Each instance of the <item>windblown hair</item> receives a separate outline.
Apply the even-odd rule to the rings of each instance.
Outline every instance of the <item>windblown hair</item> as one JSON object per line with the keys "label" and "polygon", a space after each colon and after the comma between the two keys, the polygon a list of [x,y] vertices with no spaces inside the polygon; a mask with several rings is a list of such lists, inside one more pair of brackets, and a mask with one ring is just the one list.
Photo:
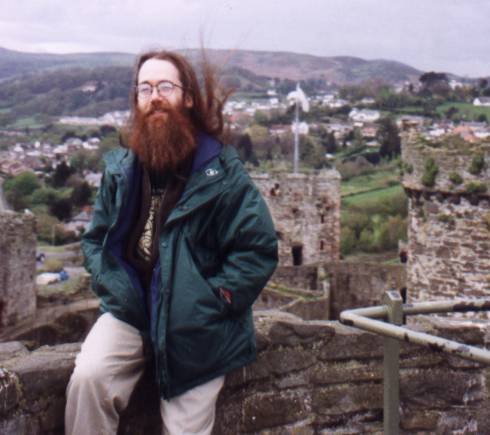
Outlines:
{"label": "windblown hair", "polygon": [[138,82],[138,74],[143,63],[150,59],[157,59],[169,61],[177,68],[184,91],[184,98],[188,95],[192,98],[193,106],[189,110],[189,116],[196,130],[206,133],[214,137],[221,138],[224,132],[223,108],[227,100],[231,94],[233,90],[226,90],[219,86],[217,75],[215,71],[206,58],[204,51],[202,53],[201,67],[202,81],[200,85],[195,69],[185,57],[177,53],[163,50],[146,52],[139,57],[136,63],[133,85],[130,96],[131,115],[130,126],[136,113],[137,105],[137,101],[136,86]]}

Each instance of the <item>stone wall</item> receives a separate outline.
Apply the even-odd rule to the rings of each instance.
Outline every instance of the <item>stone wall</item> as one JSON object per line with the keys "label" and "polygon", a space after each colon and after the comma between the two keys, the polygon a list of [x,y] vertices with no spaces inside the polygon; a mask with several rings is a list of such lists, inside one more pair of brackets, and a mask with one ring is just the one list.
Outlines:
{"label": "stone wall", "polygon": [[341,311],[348,309],[380,305],[381,298],[385,291],[396,289],[399,290],[406,287],[406,269],[404,265],[400,264],[355,263],[343,261],[324,265],[330,284],[330,319],[338,319]]}
{"label": "stone wall", "polygon": [[16,213],[8,211],[2,211],[0,217],[0,327],[12,324],[35,313],[36,307],[36,294],[34,277],[36,264],[36,240],[35,219],[33,215]]}
{"label": "stone wall", "polygon": [[303,266],[280,266],[279,265],[270,279],[271,282],[293,288],[313,290],[317,289],[318,285],[318,267],[315,265],[305,265]]}
{"label": "stone wall", "polygon": [[281,265],[306,264],[325,261],[338,261],[340,253],[340,174],[335,170],[327,170],[316,175],[298,174],[273,174],[253,175],[252,178],[264,197],[270,209],[279,238],[279,256]]}
{"label": "stone wall", "polygon": [[[268,288],[264,290],[254,306],[255,309],[276,309],[292,313],[306,320],[316,320],[338,319],[340,312],[347,309],[379,305],[385,291],[396,289],[400,291],[406,287],[406,267],[402,264],[391,264],[357,263],[341,261],[313,266],[279,266],[268,283]],[[294,306],[293,301],[297,301],[298,305]]]}
{"label": "stone wall", "polygon": [[[285,314],[270,314],[256,317],[259,356],[257,362],[230,375],[218,401],[214,435],[245,434],[270,435],[305,434],[382,434],[382,341],[379,337],[344,326],[337,322],[319,321],[304,322],[294,316]],[[455,357],[403,343],[401,363],[401,434],[487,433],[490,423],[490,369]],[[0,424],[0,433],[7,435],[47,435],[62,434],[65,389],[79,344],[45,346],[31,352],[18,342],[0,344]],[[157,394],[148,374],[137,388],[121,421],[120,435],[151,435],[160,433]],[[443,319],[427,319],[418,325],[420,330],[482,347],[489,345],[487,325]]]}
{"label": "stone wall", "polygon": [[[448,139],[445,143],[432,145],[419,141],[414,136],[406,136],[403,146],[403,157],[405,172],[403,183],[409,197],[407,286],[412,300],[429,300],[459,297],[489,297],[490,291],[490,191],[490,143],[467,143],[455,138]],[[433,186],[423,186],[422,179],[427,172],[426,165],[431,158],[437,170]],[[479,172],[475,173],[479,166],[475,163],[479,158],[483,163]]]}

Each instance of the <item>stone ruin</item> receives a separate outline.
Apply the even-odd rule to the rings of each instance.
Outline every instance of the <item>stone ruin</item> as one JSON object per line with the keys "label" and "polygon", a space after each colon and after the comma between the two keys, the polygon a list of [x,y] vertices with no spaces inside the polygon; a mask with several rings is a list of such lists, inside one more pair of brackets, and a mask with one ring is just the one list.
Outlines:
{"label": "stone ruin", "polygon": [[278,173],[257,175],[251,176],[265,199],[273,217],[279,240],[279,260],[281,265],[299,265],[326,262],[338,261],[340,254],[340,174],[335,170],[324,170],[315,175]]}
{"label": "stone ruin", "polygon": [[442,143],[427,143],[412,133],[407,133],[404,138],[402,153],[404,171],[403,184],[409,200],[407,286],[409,290],[409,297],[413,300],[451,299],[457,297],[490,297],[490,143],[481,142],[475,143],[465,142],[458,138],[451,138]]}
{"label": "stone ruin", "polygon": [[36,289],[35,285],[36,253],[36,242],[35,219],[32,214],[20,214],[8,211],[1,211],[0,217],[0,328],[11,325],[24,319],[33,316],[36,310]]}

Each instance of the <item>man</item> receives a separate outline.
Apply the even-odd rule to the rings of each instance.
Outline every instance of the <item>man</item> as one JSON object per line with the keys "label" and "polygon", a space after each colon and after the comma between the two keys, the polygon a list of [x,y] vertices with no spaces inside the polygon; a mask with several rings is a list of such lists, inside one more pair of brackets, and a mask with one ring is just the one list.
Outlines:
{"label": "man", "polygon": [[84,342],[67,389],[66,434],[116,434],[118,425],[119,413],[126,407],[131,393],[143,370],[149,354],[154,359],[155,377],[161,396],[160,408],[165,434],[210,434],[214,423],[216,398],[224,382],[224,375],[253,361],[256,353],[251,306],[277,265],[277,242],[272,222],[265,203],[245,171],[234,150],[221,144],[218,139],[223,129],[222,107],[226,98],[218,99],[216,83],[209,68],[203,68],[205,96],[201,90],[194,70],[185,58],[175,53],[162,51],[143,54],[137,63],[129,133],[129,149],[120,148],[105,156],[106,167],[95,204],[93,220],[82,241],[86,267],[92,275],[93,290],[100,296],[102,313]]}

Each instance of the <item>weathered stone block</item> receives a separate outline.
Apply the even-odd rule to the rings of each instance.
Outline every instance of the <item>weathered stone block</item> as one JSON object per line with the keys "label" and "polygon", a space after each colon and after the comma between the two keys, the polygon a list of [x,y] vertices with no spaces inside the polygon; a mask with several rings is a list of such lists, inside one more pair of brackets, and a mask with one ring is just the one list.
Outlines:
{"label": "weathered stone block", "polygon": [[28,352],[27,348],[21,342],[17,341],[6,342],[0,343],[0,361],[10,359],[16,356],[23,355],[27,354]]}
{"label": "weathered stone block", "polygon": [[364,359],[377,358],[381,358],[383,355],[382,338],[378,335],[373,334],[366,332],[360,331],[356,329],[342,326],[335,328],[335,335],[329,341],[325,341],[321,347],[319,358],[323,360]]}
{"label": "weathered stone block", "polygon": [[304,393],[298,392],[285,392],[275,393],[271,392],[269,393],[261,393],[245,398],[243,405],[243,409],[242,432],[250,432],[286,425],[306,418],[309,412],[308,396]]}
{"label": "weathered stone block", "polygon": [[5,435],[45,435],[41,430],[38,419],[30,415],[21,414],[17,415],[14,415],[5,420],[0,421],[0,434]]}
{"label": "weathered stone block", "polygon": [[382,394],[382,385],[379,383],[364,383],[362,384],[350,384],[334,385],[315,389],[312,394],[312,408],[315,413],[321,415],[340,415],[357,412],[382,409],[383,405]]}
{"label": "weathered stone block", "polygon": [[59,348],[55,347],[42,347],[28,355],[16,358],[3,362],[4,367],[14,372],[19,378],[24,390],[24,396],[27,402],[34,404],[38,397],[45,395],[48,390],[50,394],[65,391],[66,385],[74,366],[74,359],[76,352],[71,352],[80,345],[65,345]]}
{"label": "weathered stone block", "polygon": [[335,330],[330,323],[319,321],[299,322],[286,322],[278,321],[273,324],[270,330],[270,339],[276,344],[287,346],[294,346],[300,344],[307,344],[318,341],[328,340],[335,336]]}
{"label": "weathered stone block", "polygon": [[[450,406],[466,406],[471,402],[475,400],[479,400],[481,385],[475,385],[475,380],[471,373],[457,371],[441,368],[431,368],[427,369],[402,369],[400,375],[400,400],[407,404],[404,406],[411,406],[425,408],[444,408]],[[470,392],[473,387],[477,391]]]}
{"label": "weathered stone block", "polygon": [[401,429],[409,431],[423,430],[428,431],[434,431],[437,427],[438,422],[440,415],[440,411],[427,410],[423,410],[411,411],[404,411],[400,417],[400,425]]}
{"label": "weathered stone block", "polygon": [[18,380],[16,375],[4,369],[0,368],[0,416],[6,415],[9,411],[16,407],[21,397]]}
{"label": "weathered stone block", "polygon": [[383,373],[381,365],[377,362],[372,363],[368,362],[361,363],[357,361],[345,361],[341,362],[332,362],[317,364],[309,371],[309,378],[311,383],[315,385],[319,385],[338,384],[352,382],[363,382],[382,381],[383,377]]}

